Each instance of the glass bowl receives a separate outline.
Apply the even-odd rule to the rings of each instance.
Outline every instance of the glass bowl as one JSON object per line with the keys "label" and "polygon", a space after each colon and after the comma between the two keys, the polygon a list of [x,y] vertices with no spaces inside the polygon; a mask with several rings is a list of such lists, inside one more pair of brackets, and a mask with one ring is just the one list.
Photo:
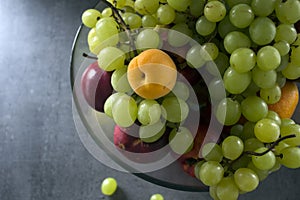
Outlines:
{"label": "glass bowl", "polygon": [[[128,163],[128,160],[120,159],[119,151],[117,153],[112,139],[114,125],[111,119],[104,114],[95,111],[86,104],[80,88],[80,78],[87,66],[95,60],[83,57],[83,53],[90,53],[87,42],[87,37],[89,29],[82,25],[78,29],[73,43],[70,61],[70,77],[73,94],[73,115],[78,134],[83,144],[91,154],[103,164],[115,169],[126,172],[129,172],[149,182],[169,188],[178,190],[198,192],[205,192],[209,189],[200,181],[184,172],[179,162],[170,162],[165,166],[154,171],[144,172],[140,173],[139,170],[132,169],[132,163]],[[102,10],[105,6],[100,3],[95,6],[96,9]],[[142,164],[138,164],[138,168],[147,166]]]}

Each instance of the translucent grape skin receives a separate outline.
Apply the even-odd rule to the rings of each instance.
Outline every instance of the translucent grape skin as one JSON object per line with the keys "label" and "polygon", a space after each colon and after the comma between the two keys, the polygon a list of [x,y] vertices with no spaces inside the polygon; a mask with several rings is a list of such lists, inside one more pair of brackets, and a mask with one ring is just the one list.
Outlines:
{"label": "translucent grape skin", "polygon": [[266,17],[258,17],[254,19],[249,28],[249,30],[250,36],[253,41],[254,42],[259,45],[266,45],[272,42],[272,41],[275,37],[276,33],[276,27],[274,23],[270,18]]}
{"label": "translucent grape skin", "polygon": [[224,169],[221,164],[215,161],[207,161],[202,165],[200,169],[199,176],[200,180],[206,185],[208,186],[212,186],[216,185],[222,180],[224,173]]}
{"label": "translucent grape skin", "polygon": [[193,144],[194,138],[192,134],[187,127],[180,127],[177,129],[178,128],[174,128],[171,132],[169,136],[169,144],[172,150],[176,153],[180,155],[181,155],[188,152],[193,148]]}
{"label": "translucent grape skin", "polygon": [[280,100],[281,96],[281,89],[276,83],[276,85],[270,88],[267,88],[263,89],[263,87],[260,91],[260,97],[268,104],[274,104],[278,102]]}
{"label": "translucent grape skin", "polygon": [[255,96],[248,96],[247,98],[242,101],[241,106],[243,116],[248,120],[252,122],[256,122],[261,119],[266,117],[268,112],[268,107],[266,103],[259,97]]}
{"label": "translucent grape skin", "polygon": [[[276,158],[273,152],[271,151],[269,151],[269,152],[261,156],[257,156],[253,155],[252,157],[252,161],[255,166],[259,169],[264,170],[269,170],[273,168],[275,164],[276,160]],[[269,149],[265,148],[267,147],[262,147],[256,150],[255,151],[255,152],[260,153],[264,152]]]}
{"label": "translucent grape skin", "polygon": [[160,38],[158,34],[155,30],[149,29],[144,29],[146,30],[142,30],[138,35],[136,39],[136,48],[139,49],[145,49],[158,48],[160,44]]}
{"label": "translucent grape skin", "polygon": [[280,54],[276,48],[272,46],[263,46],[257,53],[257,66],[261,69],[265,71],[273,70],[277,68],[279,66],[281,62],[281,58]]}
{"label": "translucent grape skin", "polygon": [[157,10],[159,7],[159,0],[154,0],[150,1],[144,0],[136,0],[134,4],[134,9],[139,13],[143,15],[152,14],[154,14]]}
{"label": "translucent grape skin", "polygon": [[216,191],[217,196],[219,199],[220,200],[237,200],[239,195],[239,190],[237,186],[234,181],[233,177],[231,176],[227,176],[229,177],[224,177],[219,183],[217,186]]}
{"label": "translucent grape skin", "polygon": [[224,41],[224,46],[227,52],[231,54],[236,49],[244,47],[244,48],[248,48],[251,46],[251,42],[248,36],[241,32],[237,31],[232,31],[225,36]]}
{"label": "translucent grape skin", "polygon": [[274,142],[279,138],[280,134],[280,128],[278,124],[274,121],[271,119],[266,118],[259,120],[256,124],[254,130],[255,135],[261,142],[266,143],[270,143]]}
{"label": "translucent grape skin", "polygon": [[265,17],[269,15],[273,12],[275,8],[276,0],[260,1],[262,0],[252,0],[251,5],[251,7],[255,15],[261,17]]}
{"label": "translucent grape skin", "polygon": [[239,94],[245,91],[250,84],[251,82],[251,73],[249,72],[243,73],[239,73],[235,71],[232,67],[228,67],[224,74],[223,78],[225,89],[232,94]]}
{"label": "translucent grape skin", "polygon": [[179,123],[183,121],[187,118],[189,112],[189,108],[186,102],[183,100],[177,97],[172,97],[172,96],[170,97],[165,97],[161,105],[163,110],[162,114],[165,118],[167,120],[174,123]]}
{"label": "translucent grape skin", "polygon": [[244,147],[243,141],[238,137],[236,136],[228,136],[222,143],[222,148],[223,156],[231,160],[235,160],[236,159],[243,153]]}
{"label": "translucent grape skin", "polygon": [[160,5],[160,6],[157,10],[156,15],[159,23],[164,24],[162,25],[170,24],[175,18],[175,10],[173,8],[166,4],[167,5]]}
{"label": "translucent grape skin", "polygon": [[279,161],[280,161],[280,163],[286,167],[293,169],[300,168],[300,148],[298,147],[287,147],[281,151],[282,157]]}
{"label": "translucent grape skin", "polygon": [[248,48],[239,48],[232,52],[232,53],[230,57],[230,66],[234,69],[239,73],[243,73],[248,72],[253,68],[255,67],[256,63],[256,55],[254,51],[252,49]]}
{"label": "translucent grape skin", "polygon": [[219,122],[227,126],[233,125],[237,123],[240,118],[241,114],[241,108],[239,102],[230,98],[224,98],[219,104],[217,108],[216,116]]}
{"label": "translucent grape skin", "polygon": [[254,190],[258,187],[259,183],[259,179],[255,172],[252,170],[248,168],[241,168],[236,171],[235,170],[234,176],[234,180],[236,184],[240,190],[246,192],[250,192]]}
{"label": "translucent grape skin", "polygon": [[155,123],[158,122],[161,116],[161,106],[156,102],[158,101],[147,99],[145,99],[141,101],[138,106],[138,119],[141,124],[146,125],[150,125]]}
{"label": "translucent grape skin", "polygon": [[150,198],[150,200],[164,200],[164,197],[160,194],[153,194]]}
{"label": "translucent grape skin", "polygon": [[83,12],[82,17],[82,23],[86,26],[90,28],[96,27],[95,26],[97,22],[102,16],[100,12],[98,10],[94,9],[87,9],[87,10]]}
{"label": "translucent grape skin", "polygon": [[211,1],[207,3],[204,8],[204,15],[209,21],[214,22],[218,22],[222,20],[226,15],[226,10],[225,6],[222,2],[218,1]]}
{"label": "translucent grape skin", "polygon": [[124,52],[119,49],[115,47],[107,47],[103,49],[102,49],[98,55],[98,61],[99,67],[107,71],[112,71],[124,67],[125,57],[125,56]]}
{"label": "translucent grape skin", "polygon": [[182,1],[174,0],[167,0],[168,4],[173,8],[178,11],[185,11],[190,4],[191,4],[191,0],[180,0]]}
{"label": "translucent grape skin", "polygon": [[216,23],[214,22],[210,22],[212,21],[207,20],[205,16],[201,16],[196,22],[196,29],[197,33],[201,35],[202,36],[206,36],[210,34],[214,31],[216,27]]}
{"label": "translucent grape skin", "polygon": [[231,23],[235,26],[239,28],[245,28],[249,26],[251,24],[255,17],[253,12],[250,6],[246,4],[238,4],[231,8],[229,15]]}
{"label": "translucent grape skin", "polygon": [[212,161],[221,162],[223,158],[222,150],[220,146],[218,144],[214,143],[208,143],[204,145],[201,151],[202,157],[207,161]]}
{"label": "translucent grape skin", "polygon": [[102,182],[101,186],[101,190],[104,195],[110,196],[115,193],[115,192],[117,188],[117,182],[114,178],[108,177],[109,178],[105,178]]}
{"label": "translucent grape skin", "polygon": [[282,137],[294,134],[297,137],[286,139],[284,142],[289,145],[294,146],[299,146],[300,144],[300,125],[298,124],[288,124],[280,127],[280,132]]}

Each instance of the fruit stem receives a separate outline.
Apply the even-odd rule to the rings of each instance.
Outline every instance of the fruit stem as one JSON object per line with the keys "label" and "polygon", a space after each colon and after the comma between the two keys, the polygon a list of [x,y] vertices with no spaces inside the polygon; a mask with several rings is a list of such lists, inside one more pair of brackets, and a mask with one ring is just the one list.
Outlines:
{"label": "fruit stem", "polygon": [[101,0],[101,2],[102,2],[107,6],[112,9],[114,17],[122,26],[122,27],[125,31],[130,42],[130,45],[133,50],[135,56],[139,55],[138,54],[136,49],[135,46],[134,42],[131,35],[131,31],[128,25],[126,25],[126,24],[119,12],[117,8],[109,2],[105,0]]}
{"label": "fruit stem", "polygon": [[276,141],[273,143],[272,144],[268,149],[263,152],[259,153],[250,151],[245,151],[246,154],[257,156],[262,156],[270,151],[282,141],[287,139],[296,137],[296,135],[294,134],[290,134],[292,135],[288,135],[280,138]]}
{"label": "fruit stem", "polygon": [[97,57],[91,56],[85,53],[83,53],[82,56],[88,58],[92,59],[97,60]]}

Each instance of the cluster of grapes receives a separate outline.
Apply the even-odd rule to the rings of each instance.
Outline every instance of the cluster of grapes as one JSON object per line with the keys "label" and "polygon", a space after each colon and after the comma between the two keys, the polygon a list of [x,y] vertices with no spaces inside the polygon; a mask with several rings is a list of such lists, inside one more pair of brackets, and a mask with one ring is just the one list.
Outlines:
{"label": "cluster of grapes", "polygon": [[[144,98],[138,95],[127,79],[128,65],[133,58],[150,49],[164,49],[168,46],[184,54],[184,62],[180,56],[174,59],[178,72],[187,69],[206,69],[213,77],[216,73],[211,65],[215,63],[222,78],[212,79],[208,86],[211,98],[218,99],[218,104],[212,112],[220,123],[230,128],[225,138],[218,143],[210,142],[203,145],[200,152],[201,160],[194,165],[195,176],[209,187],[212,199],[237,199],[240,194],[255,190],[259,184],[268,174],[277,170],[283,165],[289,168],[300,168],[300,126],[291,119],[269,109],[269,105],[280,102],[282,89],[290,80],[300,79],[300,35],[294,25],[299,26],[300,14],[300,0],[294,0],[191,0],[108,0],[104,1],[108,7],[101,11],[93,9],[86,10],[82,16],[83,24],[90,28],[88,39],[89,50],[98,57],[98,66],[106,72],[112,72],[111,81],[114,92],[104,101],[104,112],[113,119],[119,127],[129,127],[136,123],[140,124],[139,137],[146,143],[156,142],[164,134],[167,126],[174,128],[169,137],[170,145],[173,151],[181,155],[192,149],[195,135],[187,128],[181,125],[188,117],[191,107],[188,102],[191,97],[190,81],[187,75],[188,82],[177,79],[171,92],[159,98]],[[226,88],[226,98],[218,94],[220,89]],[[174,31],[166,32],[161,29],[166,28]],[[198,41],[196,45],[190,41]]]}

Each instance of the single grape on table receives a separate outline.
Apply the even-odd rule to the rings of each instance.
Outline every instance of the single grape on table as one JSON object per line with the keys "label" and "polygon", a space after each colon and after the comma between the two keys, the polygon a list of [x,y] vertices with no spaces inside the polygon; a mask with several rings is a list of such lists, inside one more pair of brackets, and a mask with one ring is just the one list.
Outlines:
{"label": "single grape on table", "polygon": [[[296,121],[291,119],[299,99],[298,89],[294,81],[300,79],[300,27],[300,0],[241,0],[237,1],[231,0],[218,1],[214,0],[100,0],[106,6],[103,10],[89,9],[82,13],[82,22],[89,30],[86,43],[97,61],[88,68],[81,80],[83,96],[91,108],[104,113],[115,121],[115,146],[120,149],[138,153],[150,152],[143,149],[145,144],[156,150],[168,145],[173,154],[179,156],[181,166],[187,160],[193,160],[188,167],[183,166],[186,172],[208,186],[211,198],[222,200],[236,199],[244,193],[254,191],[268,175],[278,170],[282,166],[295,169],[300,167],[300,126]],[[116,183],[111,181],[101,186],[103,193],[110,195],[116,190]],[[215,126],[220,125],[224,128],[217,134],[208,131],[209,119],[215,119]],[[134,127],[138,127],[134,136],[127,136]],[[164,199],[160,194],[154,194],[151,199]],[[139,140],[139,146],[133,143]]]}

